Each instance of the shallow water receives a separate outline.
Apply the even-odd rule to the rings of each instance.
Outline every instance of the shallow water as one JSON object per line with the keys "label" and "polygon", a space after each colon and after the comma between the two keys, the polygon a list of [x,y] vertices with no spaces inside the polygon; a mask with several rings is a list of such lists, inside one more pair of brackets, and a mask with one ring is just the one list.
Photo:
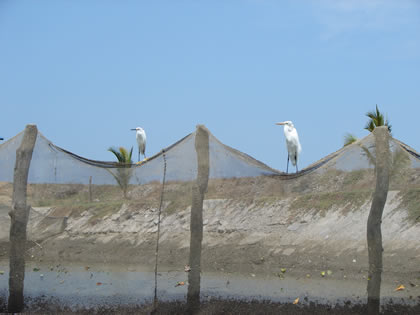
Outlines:
{"label": "shallow water", "polygon": [[[24,292],[28,299],[51,299],[71,309],[121,305],[126,306],[140,305],[152,301],[154,293],[154,274],[150,269],[137,266],[127,265],[94,264],[89,265],[75,264],[39,264],[27,262]],[[327,278],[296,278],[286,273],[283,280],[275,276],[269,277],[261,277],[253,274],[211,273],[203,272],[201,278],[201,294],[202,300],[218,297],[246,300],[254,299],[278,302],[291,302],[299,297],[301,303],[308,303],[312,301],[322,304],[334,304],[349,301],[353,303],[366,303],[366,281],[360,280],[342,280]],[[188,286],[187,282],[188,274],[182,270],[167,270],[158,272],[158,298],[162,301],[185,300]],[[382,287],[382,304],[388,303],[391,298],[394,303],[415,305],[419,300],[408,298],[407,292],[395,292],[395,285],[384,283]],[[0,277],[0,294],[6,299],[8,287],[8,261],[0,261],[0,271],[4,272]],[[185,285],[176,285],[183,280]],[[420,293],[412,292],[415,298]]]}

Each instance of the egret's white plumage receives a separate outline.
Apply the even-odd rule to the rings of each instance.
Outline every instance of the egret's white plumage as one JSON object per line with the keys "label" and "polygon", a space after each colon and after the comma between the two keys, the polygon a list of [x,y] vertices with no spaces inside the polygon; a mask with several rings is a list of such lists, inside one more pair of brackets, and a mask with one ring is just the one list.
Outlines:
{"label": "egret's white plumage", "polygon": [[145,152],[146,146],[146,134],[143,128],[139,127],[130,130],[135,130],[136,132],[136,138],[138,146],[138,160],[140,163],[140,158],[141,154],[146,158]]}
{"label": "egret's white plumage", "polygon": [[297,162],[301,151],[301,147],[297,131],[291,121],[286,121],[282,122],[276,123],[276,125],[284,125],[284,135],[285,135],[288,152],[287,172],[288,172],[288,168],[289,160],[291,160],[292,164],[297,167],[296,168],[296,172],[298,172]]}

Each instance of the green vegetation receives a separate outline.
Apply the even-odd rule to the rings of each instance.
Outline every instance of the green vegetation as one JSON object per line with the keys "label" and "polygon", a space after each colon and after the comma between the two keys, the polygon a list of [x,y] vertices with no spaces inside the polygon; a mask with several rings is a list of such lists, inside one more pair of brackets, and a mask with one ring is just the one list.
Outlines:
{"label": "green vegetation", "polygon": [[[383,114],[379,111],[378,106],[379,105],[376,105],[376,109],[374,111],[370,111],[366,113],[366,115],[369,119],[366,124],[364,128],[365,129],[371,132],[376,128],[374,127],[384,126],[388,126],[388,130],[391,134],[392,128],[392,127],[387,118],[385,118]],[[358,140],[354,135],[350,133],[346,133],[344,137],[344,142],[343,146],[346,146],[355,142]]]}
{"label": "green vegetation", "polygon": [[369,119],[365,126],[364,130],[365,129],[371,132],[375,129],[375,127],[383,126],[387,126],[388,130],[391,134],[392,128],[390,124],[388,119],[384,117],[384,115],[379,111],[378,106],[377,104],[376,106],[376,110],[372,111],[366,113],[366,115]]}
{"label": "green vegetation", "polygon": [[120,167],[116,169],[116,173],[112,172],[112,171],[107,169],[112,175],[115,179],[122,190],[125,199],[127,199],[127,193],[130,180],[132,176],[132,170],[131,168],[133,163],[132,158],[133,146],[129,152],[123,147],[119,147],[119,151],[116,149],[111,147],[107,150],[111,152],[116,156]]}
{"label": "green vegetation", "polygon": [[351,144],[357,141],[358,140],[357,137],[356,138],[353,134],[347,133],[346,133],[344,137],[344,146],[350,145]]}
{"label": "green vegetation", "polygon": [[128,150],[123,147],[119,147],[119,151],[116,150],[116,148],[111,147],[107,150],[113,153],[116,157],[119,163],[123,165],[128,164],[132,164],[132,154],[133,148],[132,146],[130,152],[128,152]]}

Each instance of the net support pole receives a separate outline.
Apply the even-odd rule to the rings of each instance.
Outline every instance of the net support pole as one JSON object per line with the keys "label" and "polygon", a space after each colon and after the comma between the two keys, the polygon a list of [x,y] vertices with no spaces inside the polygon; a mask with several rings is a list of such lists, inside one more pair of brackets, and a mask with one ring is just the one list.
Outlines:
{"label": "net support pole", "polygon": [[196,129],[195,142],[195,148],[197,156],[197,164],[198,168],[197,173],[197,178],[192,188],[192,200],[190,226],[190,243],[189,264],[191,269],[188,275],[188,283],[187,304],[188,312],[192,313],[200,306],[200,284],[201,262],[201,256],[203,233],[203,206],[204,196],[207,189],[209,176],[209,134],[207,129],[202,125],[198,125]]}
{"label": "net support pole", "polygon": [[380,298],[381,276],[383,268],[383,264],[382,260],[383,252],[381,226],[383,212],[387,197],[389,185],[390,158],[389,141],[389,132],[386,126],[376,127],[373,132],[375,138],[376,156],[376,163],[375,167],[376,179],[376,187],[374,193],[371,207],[367,223],[367,237],[369,266],[367,292],[368,292],[368,314],[379,314],[380,310]]}
{"label": "net support pole", "polygon": [[16,153],[16,161],[14,169],[13,195],[12,200],[12,209],[9,213],[11,220],[10,232],[9,285],[8,312],[13,313],[21,312],[24,305],[24,299],[23,295],[25,271],[25,259],[24,255],[26,251],[27,233],[27,224],[31,205],[27,205],[27,183],[31,159],[37,136],[38,131],[36,125],[30,124],[26,126],[21,144]]}

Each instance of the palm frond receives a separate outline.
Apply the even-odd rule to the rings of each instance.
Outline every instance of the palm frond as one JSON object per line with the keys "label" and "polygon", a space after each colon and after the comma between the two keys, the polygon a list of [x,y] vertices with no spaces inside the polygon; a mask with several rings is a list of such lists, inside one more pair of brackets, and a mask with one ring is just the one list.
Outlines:
{"label": "palm frond", "polygon": [[132,159],[133,147],[131,147],[131,151],[130,149],[128,160],[130,161],[130,164],[132,164]]}
{"label": "palm frond", "polygon": [[119,149],[121,154],[122,160],[123,161],[119,161],[125,164],[131,164],[131,158],[129,152],[124,147],[120,147]]}
{"label": "palm frond", "polygon": [[344,146],[350,145],[351,144],[357,141],[359,139],[352,134],[348,133],[344,135]]}
{"label": "palm frond", "polygon": [[366,114],[367,117],[373,120],[377,119],[376,118],[376,112],[372,111],[368,112]]}
{"label": "palm frond", "polygon": [[118,161],[118,163],[123,164],[132,164],[132,154],[133,148],[132,146],[130,152],[125,148],[120,146],[118,151],[116,148],[111,147],[107,150],[113,153],[116,157]]}
{"label": "palm frond", "polygon": [[368,130],[368,131],[372,132],[375,127],[374,122],[371,120],[369,120],[366,124],[364,129]]}
{"label": "palm frond", "polygon": [[110,147],[109,149],[108,147],[108,151],[113,153],[116,157],[118,161],[118,162],[122,163],[124,160],[123,156],[122,156],[120,151],[119,151],[115,148],[114,147]]}
{"label": "palm frond", "polygon": [[376,110],[367,112],[366,115],[369,119],[365,126],[364,130],[365,129],[371,132],[373,131],[375,127],[383,126],[387,126],[390,133],[391,133],[391,129],[392,129],[390,124],[388,118],[385,119],[384,115],[381,113],[379,109],[377,103],[375,109]]}

